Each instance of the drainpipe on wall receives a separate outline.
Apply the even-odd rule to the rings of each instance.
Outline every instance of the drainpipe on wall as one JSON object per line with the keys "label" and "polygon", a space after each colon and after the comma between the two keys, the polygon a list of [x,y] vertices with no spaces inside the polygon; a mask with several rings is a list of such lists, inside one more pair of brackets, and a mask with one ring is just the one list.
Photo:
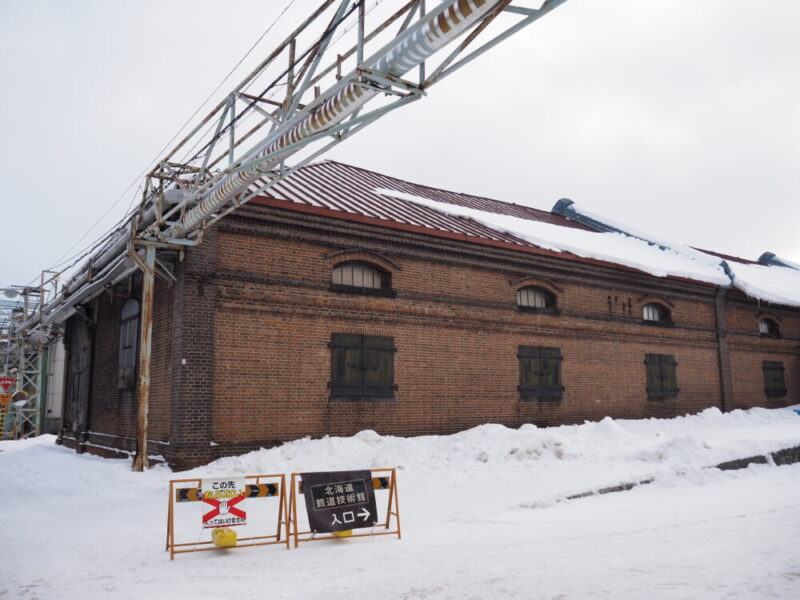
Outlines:
{"label": "drainpipe on wall", "polygon": [[733,409],[733,397],[732,378],[729,347],[727,337],[727,310],[726,297],[729,288],[719,286],[716,291],[714,301],[718,358],[720,373],[721,399],[721,411],[728,412]]}

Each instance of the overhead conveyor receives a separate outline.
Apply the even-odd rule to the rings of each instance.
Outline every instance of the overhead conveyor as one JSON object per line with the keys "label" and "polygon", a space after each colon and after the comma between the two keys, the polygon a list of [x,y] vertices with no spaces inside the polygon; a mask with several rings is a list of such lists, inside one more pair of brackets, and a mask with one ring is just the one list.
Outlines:
{"label": "overhead conveyor", "polygon": [[202,242],[203,232],[220,219],[384,115],[421,98],[434,85],[567,1],[563,0],[531,2],[504,0],[410,0],[404,3],[326,0],[292,32],[146,175],[141,203],[125,222],[112,232],[61,291],[21,324],[16,343],[25,345],[33,332],[60,325],[81,305],[138,269],[143,272],[143,284],[139,366],[139,437],[136,468],[146,465],[146,427],[154,276],[172,277],[158,262],[159,252],[175,252]]}

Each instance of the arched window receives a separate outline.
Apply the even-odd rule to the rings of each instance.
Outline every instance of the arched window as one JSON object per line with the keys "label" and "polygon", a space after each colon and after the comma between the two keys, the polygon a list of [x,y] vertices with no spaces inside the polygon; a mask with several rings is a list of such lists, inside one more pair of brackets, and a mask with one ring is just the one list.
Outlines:
{"label": "arched window", "polygon": [[759,319],[758,325],[759,329],[759,333],[763,336],[768,337],[779,337],[780,333],[779,326],[777,322],[771,319],[767,318]]}
{"label": "arched window", "polygon": [[548,311],[553,311],[556,307],[556,298],[552,293],[540,287],[532,286],[527,286],[518,290],[517,295],[517,305],[520,310],[537,312]]}
{"label": "arched window", "polygon": [[389,273],[375,266],[360,262],[346,262],[335,266],[332,272],[331,290],[341,292],[383,296],[393,296],[394,294],[391,288],[391,277]]}
{"label": "arched window", "polygon": [[139,326],[139,303],[134,299],[129,299],[124,305],[121,313],[120,328],[118,389],[131,390],[135,388],[138,334]]}
{"label": "arched window", "polygon": [[670,312],[667,308],[660,304],[654,303],[648,303],[643,308],[643,318],[645,322],[654,323],[667,323],[671,321],[671,317]]}

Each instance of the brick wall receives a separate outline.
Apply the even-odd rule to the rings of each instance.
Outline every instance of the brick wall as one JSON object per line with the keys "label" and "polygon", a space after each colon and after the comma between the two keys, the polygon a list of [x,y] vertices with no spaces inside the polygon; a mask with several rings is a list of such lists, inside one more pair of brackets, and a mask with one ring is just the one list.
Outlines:
{"label": "brick wall", "polygon": [[[365,428],[396,435],[449,433],[490,421],[515,426],[530,422],[543,426],[600,419],[607,415],[622,418],[667,417],[718,407],[775,406],[800,402],[800,312],[759,305],[738,293],[694,282],[651,277],[632,270],[500,248],[492,248],[261,207],[245,207],[205,233],[203,244],[189,249],[176,268],[174,285],[157,283],[149,437],[170,442],[159,449],[174,468],[187,468],[221,457],[304,436],[349,435]],[[328,401],[332,353],[328,347],[333,332],[391,336],[395,345],[395,399],[389,403]],[[106,299],[98,304],[97,358],[92,417],[93,429],[108,435],[135,436],[135,403],[121,400],[109,382],[116,381],[119,306]],[[559,347],[564,394],[561,402],[522,401],[519,392],[519,345]],[[396,297],[369,297],[330,291],[331,269],[342,260],[370,261],[390,272]],[[678,397],[662,400],[647,399],[644,358],[647,353],[673,355],[677,361]],[[556,295],[559,314],[519,312],[516,307],[516,291],[524,285],[540,285]],[[768,400],[763,393],[762,360],[783,360],[789,394],[781,400]],[[670,309],[673,326],[659,327],[642,323],[642,306],[656,300]],[[758,335],[757,318],[765,313],[780,321],[783,338],[771,339]]]}
{"label": "brick wall", "polygon": [[[230,219],[219,236],[218,270],[213,282],[219,299],[214,330],[214,420],[211,434],[219,455],[304,436],[349,435],[367,427],[388,434],[448,433],[490,421],[516,426],[530,421],[543,426],[612,416],[624,418],[667,417],[723,406],[719,338],[727,338],[735,350],[738,341],[727,334],[743,317],[753,323],[758,306],[745,305],[717,330],[716,288],[702,284],[654,278],[637,273],[531,255],[471,248],[447,242],[433,243],[402,234],[375,235],[367,228],[348,224],[328,229],[320,222],[298,224],[279,218],[261,223],[256,209],[242,218]],[[399,388],[393,402],[330,402],[330,334],[344,332],[393,336],[396,345],[395,380]],[[516,355],[519,344],[560,347],[565,398],[559,403],[519,400],[519,364]],[[391,271],[396,298],[363,297],[328,291],[333,264],[353,258],[369,260]],[[677,361],[678,396],[672,400],[648,400],[644,359],[646,353],[671,354]],[[742,367],[735,351],[735,406],[765,406],[774,404],[739,383],[746,372],[763,384],[761,360],[771,360],[766,340],[754,335],[756,366]],[[517,288],[532,283],[557,290],[559,315],[521,313],[515,309]],[[663,301],[672,312],[673,328],[642,324],[642,306],[651,301]],[[780,341],[791,357],[797,355],[797,339]],[[788,310],[784,320],[797,324],[797,315]],[[786,376],[792,398],[798,392]]]}
{"label": "brick wall", "polygon": [[169,417],[170,445],[166,450],[167,459],[174,468],[181,469],[204,463],[214,458],[210,428],[215,417],[211,400],[214,392],[214,329],[217,288],[212,282],[216,267],[217,242],[215,228],[205,232],[203,243],[187,250],[185,260],[179,263],[176,270],[177,281],[172,292],[173,335],[170,350],[171,372],[171,409]]}
{"label": "brick wall", "polygon": [[[62,431],[61,438],[65,445],[105,456],[130,456],[136,449],[138,402],[138,369],[135,389],[118,389],[121,314],[124,304],[131,298],[141,302],[141,276],[138,272],[94,299],[89,315],[93,315],[92,322],[93,341],[88,428],[81,432]],[[170,344],[172,337],[173,304],[171,286],[160,279],[156,279],[154,295],[153,330],[151,362],[151,389],[149,407],[148,454],[162,456],[170,438],[169,424],[171,409],[171,373]],[[80,315],[71,319],[83,319]]]}

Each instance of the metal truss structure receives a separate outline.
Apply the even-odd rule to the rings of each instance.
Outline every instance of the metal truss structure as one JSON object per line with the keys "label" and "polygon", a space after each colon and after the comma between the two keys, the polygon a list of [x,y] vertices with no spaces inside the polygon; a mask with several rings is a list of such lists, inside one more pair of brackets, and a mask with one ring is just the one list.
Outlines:
{"label": "metal truss structure", "polygon": [[28,396],[24,401],[18,400],[9,407],[7,417],[13,420],[14,425],[0,434],[16,438],[38,435],[43,432],[44,414],[45,410],[43,368],[48,363],[49,345],[57,335],[56,331],[26,328],[25,323],[40,315],[47,298],[55,295],[58,273],[46,271],[41,274],[40,287],[13,286],[2,291],[4,296],[9,299],[0,301],[0,341],[2,345],[3,375],[16,377],[14,392],[23,392]]}
{"label": "metal truss structure", "polygon": [[325,0],[292,32],[147,174],[141,204],[120,229],[113,231],[56,298],[19,326],[25,334],[57,325],[76,312],[77,307],[138,269],[144,271],[139,362],[139,434],[135,470],[147,466],[146,433],[154,276],[173,277],[157,260],[158,252],[175,251],[202,242],[203,231],[254,197],[266,193],[276,183],[388,113],[418,100],[434,85],[567,1],[563,0],[525,0],[406,0],[404,4],[362,0]]}

